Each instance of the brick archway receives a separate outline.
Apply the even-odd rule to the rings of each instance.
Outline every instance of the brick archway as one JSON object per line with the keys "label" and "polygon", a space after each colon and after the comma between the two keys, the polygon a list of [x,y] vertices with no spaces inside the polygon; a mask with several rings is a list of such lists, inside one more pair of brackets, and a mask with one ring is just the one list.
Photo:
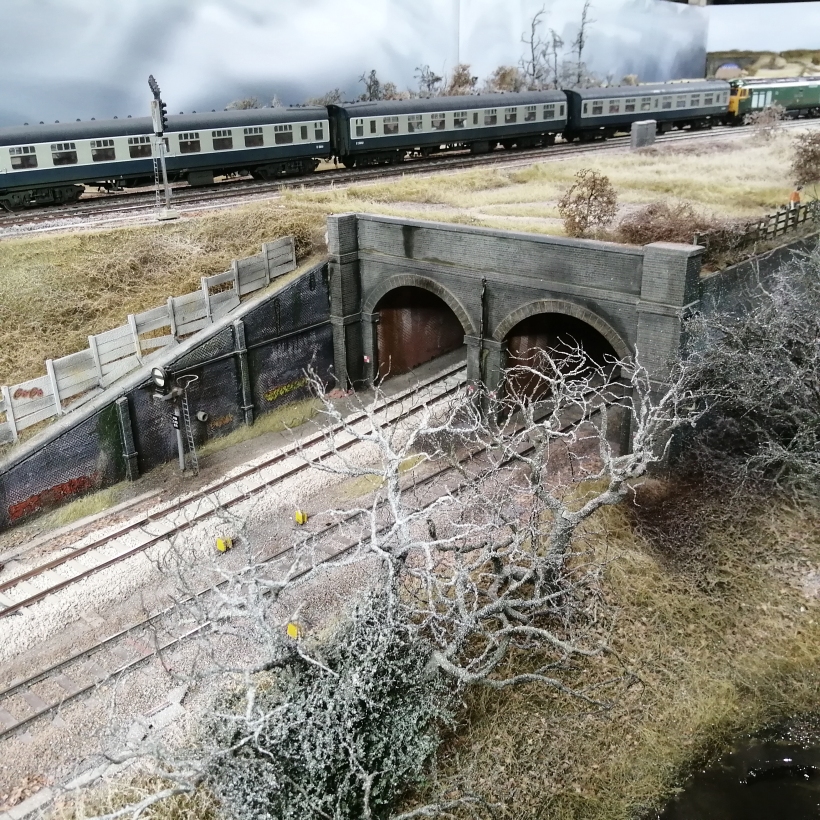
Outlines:
{"label": "brick archway", "polygon": [[392,276],[381,282],[369,292],[365,300],[362,309],[362,314],[372,314],[383,297],[393,290],[400,287],[417,287],[428,291],[439,297],[453,312],[458,319],[466,336],[476,336],[478,331],[465,308],[457,298],[445,287],[431,279],[415,274],[400,274]]}
{"label": "brick archway", "polygon": [[546,299],[533,301],[523,305],[506,316],[494,330],[492,337],[497,343],[503,343],[510,331],[522,321],[532,316],[540,314],[559,314],[573,317],[585,323],[598,332],[609,344],[619,359],[624,359],[632,356],[633,352],[630,347],[608,323],[591,311],[577,304],[563,300]]}

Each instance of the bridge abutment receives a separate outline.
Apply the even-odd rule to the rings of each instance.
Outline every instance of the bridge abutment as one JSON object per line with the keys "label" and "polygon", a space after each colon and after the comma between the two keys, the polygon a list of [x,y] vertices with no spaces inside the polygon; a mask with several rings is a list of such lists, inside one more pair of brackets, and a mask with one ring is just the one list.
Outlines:
{"label": "bridge abutment", "polygon": [[[536,235],[361,214],[343,214],[328,218],[328,243],[330,255],[331,319],[334,330],[336,373],[342,385],[370,383],[379,377],[379,361],[388,358],[379,348],[380,303],[396,288],[424,289],[447,316],[454,315],[463,330],[469,380],[483,381],[490,390],[497,389],[507,360],[509,335],[516,326],[533,316],[544,317],[545,333],[565,320],[590,329],[590,338],[602,338],[618,358],[638,355],[653,381],[662,387],[683,343],[682,317],[698,300],[701,247],[661,242],[641,247],[598,241]],[[403,345],[434,344],[435,324],[409,322],[395,335]]]}

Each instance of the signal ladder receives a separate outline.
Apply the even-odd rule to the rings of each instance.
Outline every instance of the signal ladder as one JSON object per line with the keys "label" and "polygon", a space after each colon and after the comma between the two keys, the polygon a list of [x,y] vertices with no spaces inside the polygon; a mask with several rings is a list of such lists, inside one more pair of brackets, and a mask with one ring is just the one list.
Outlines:
{"label": "signal ladder", "polygon": [[183,422],[188,449],[190,465],[194,474],[198,474],[199,467],[194,438],[189,404],[187,390],[189,386],[198,380],[197,376],[193,374],[178,378],[177,382],[182,389],[181,405]]}

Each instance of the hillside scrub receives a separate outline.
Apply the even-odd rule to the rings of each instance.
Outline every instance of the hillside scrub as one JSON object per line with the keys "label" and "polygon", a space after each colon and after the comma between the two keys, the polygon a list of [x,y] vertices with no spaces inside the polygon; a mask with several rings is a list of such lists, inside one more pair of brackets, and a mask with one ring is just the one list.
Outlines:
{"label": "hillside scrub", "polygon": [[57,358],[86,348],[88,335],[123,325],[128,314],[156,307],[169,297],[199,288],[200,276],[226,271],[232,259],[259,253],[261,243],[289,234],[296,235],[298,256],[303,257],[314,247],[321,249],[327,214],[354,211],[443,221],[499,229],[561,235],[565,233],[557,212],[557,200],[585,166],[609,177],[623,206],[644,206],[662,199],[687,203],[698,211],[729,219],[762,216],[788,200],[792,142],[777,138],[765,147],[748,140],[681,147],[659,146],[632,153],[608,153],[565,160],[556,152],[544,151],[547,161],[518,170],[483,169],[464,172],[407,177],[390,183],[358,184],[346,189],[320,191],[292,189],[284,194],[280,204],[263,203],[187,218],[180,223],[2,240],[0,248],[0,384],[12,384],[44,374],[44,359]]}
{"label": "hillside scrub", "polygon": [[3,241],[0,248],[0,384],[11,384],[44,374],[44,359],[57,358],[87,347],[87,336],[125,324],[127,315],[159,306],[172,297],[199,289],[201,277],[229,270],[232,259],[259,254],[262,243],[293,234],[299,258],[311,253],[323,231],[323,220],[308,212],[268,205],[246,207],[169,224]]}

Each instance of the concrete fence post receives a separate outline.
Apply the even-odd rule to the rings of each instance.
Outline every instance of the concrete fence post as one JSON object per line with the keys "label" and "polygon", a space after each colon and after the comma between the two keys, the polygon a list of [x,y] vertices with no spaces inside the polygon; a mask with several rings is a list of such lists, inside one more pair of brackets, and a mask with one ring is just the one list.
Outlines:
{"label": "concrete fence post", "polygon": [[245,328],[243,320],[238,319],[233,322],[234,336],[234,346],[239,362],[242,402],[242,409],[244,413],[244,418],[246,426],[252,426],[254,422],[254,408],[245,335]]}
{"label": "concrete fence post", "polygon": [[45,361],[47,373],[53,392],[53,398],[56,409],[56,415],[63,415],[63,410],[60,398],[58,383],[52,358]]}
{"label": "concrete fence post", "polygon": [[11,401],[11,395],[8,386],[2,386],[0,389],[0,393],[2,396],[5,409],[6,418],[13,436],[13,439],[16,443],[19,435]]}
{"label": "concrete fence post", "polygon": [[135,481],[139,476],[138,453],[136,452],[130,413],[129,397],[125,396],[116,400],[117,415],[119,424],[123,448],[122,452],[125,464],[126,475],[127,481]]}
{"label": "concrete fence post", "polygon": [[167,299],[167,305],[171,335],[177,340],[177,329],[173,295]]}
{"label": "concrete fence post", "polygon": [[211,310],[210,295],[206,277],[201,277],[201,288],[205,304],[206,316],[210,323],[214,321]]}
{"label": "concrete fence post", "polygon": [[99,387],[103,387],[103,374],[97,339],[95,335],[89,335],[88,338],[89,346],[94,362],[97,373]]}
{"label": "concrete fence post", "polygon": [[128,324],[132,334],[134,342],[135,353],[140,365],[142,362],[142,353],[138,330],[135,315],[133,314],[128,314]]}

